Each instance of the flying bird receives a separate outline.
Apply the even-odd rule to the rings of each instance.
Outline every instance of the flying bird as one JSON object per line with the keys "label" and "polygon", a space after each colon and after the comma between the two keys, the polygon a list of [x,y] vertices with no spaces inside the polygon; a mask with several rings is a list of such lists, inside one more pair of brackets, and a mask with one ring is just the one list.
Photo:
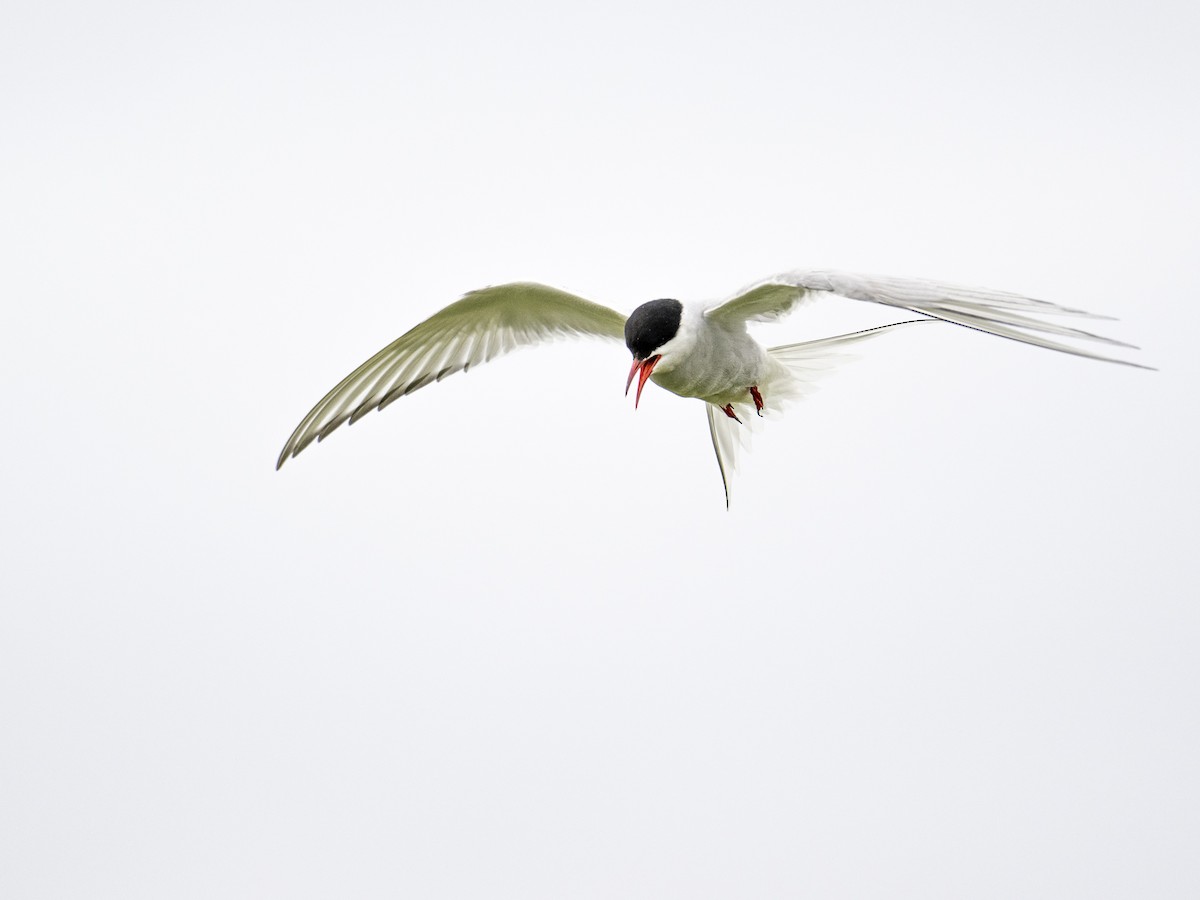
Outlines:
{"label": "flying bird", "polygon": [[[1104,317],[1007,292],[970,288],[931,281],[816,270],[783,273],[754,283],[719,303],[686,304],[674,299],[656,299],[640,305],[629,315],[542,284],[519,282],[475,290],[426,319],[363,363],[328,393],[301,421],[282,449],[276,468],[334,430],[425,386],[521,347],[561,336],[590,336],[624,341],[633,358],[626,382],[626,395],[636,379],[635,409],[648,380],[677,395],[703,401],[728,504],[731,471],[748,423],[807,393],[817,376],[856,344],[904,327],[935,320],[1074,355],[1143,368],[1150,368],[1062,341],[1085,341],[1136,350],[1132,345],[1041,318],[1045,316],[1100,319]],[[912,312],[922,318],[822,339],[765,348],[747,332],[748,323],[777,321],[811,299],[826,293]]]}

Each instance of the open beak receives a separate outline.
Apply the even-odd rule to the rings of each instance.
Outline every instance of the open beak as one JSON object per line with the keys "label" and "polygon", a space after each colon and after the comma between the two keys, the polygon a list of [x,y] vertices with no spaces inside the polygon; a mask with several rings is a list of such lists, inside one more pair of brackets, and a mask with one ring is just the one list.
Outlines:
{"label": "open beak", "polygon": [[643,388],[661,357],[660,355],[655,355],[643,360],[634,359],[627,380],[626,397],[636,374],[638,377],[638,384],[635,396],[635,409],[637,408]]}

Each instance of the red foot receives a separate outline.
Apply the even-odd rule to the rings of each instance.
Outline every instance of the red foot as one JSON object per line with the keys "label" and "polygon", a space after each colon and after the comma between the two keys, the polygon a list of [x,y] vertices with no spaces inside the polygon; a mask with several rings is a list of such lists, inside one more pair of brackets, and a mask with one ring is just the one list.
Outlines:
{"label": "red foot", "polygon": [[757,386],[751,386],[749,390],[754,401],[757,414],[761,417],[764,406],[763,398],[762,397]]}
{"label": "red foot", "polygon": [[726,415],[741,424],[741,420],[735,413],[731,404],[727,404],[723,409]]}

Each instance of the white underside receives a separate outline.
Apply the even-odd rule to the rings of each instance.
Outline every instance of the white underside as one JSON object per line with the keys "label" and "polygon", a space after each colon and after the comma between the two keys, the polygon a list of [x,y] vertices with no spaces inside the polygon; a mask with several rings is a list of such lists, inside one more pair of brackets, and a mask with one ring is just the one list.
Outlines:
{"label": "white underside", "polygon": [[[889,325],[835,337],[772,348],[764,351],[766,358],[763,380],[756,383],[764,403],[764,419],[780,411],[791,402],[802,398],[815,390],[820,377],[841,363],[856,358],[848,350],[855,344],[908,325],[920,324],[931,320],[918,320]],[[747,445],[748,437],[761,421],[748,386],[727,389],[713,400],[703,396],[713,444],[723,481],[728,506],[730,498],[730,481],[737,462],[738,450]],[[737,418],[730,417],[723,408],[728,402]]]}

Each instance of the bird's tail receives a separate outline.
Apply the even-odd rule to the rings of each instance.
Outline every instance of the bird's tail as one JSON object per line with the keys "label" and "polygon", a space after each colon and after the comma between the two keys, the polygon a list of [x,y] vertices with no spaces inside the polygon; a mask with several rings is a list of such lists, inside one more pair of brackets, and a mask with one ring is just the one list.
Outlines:
{"label": "bird's tail", "polygon": [[[767,352],[772,360],[779,365],[780,376],[769,385],[764,385],[762,393],[767,413],[777,411],[790,402],[802,398],[815,391],[819,378],[840,364],[856,357],[850,350],[854,345],[904,326],[933,321],[928,319],[901,322],[833,337],[769,348]],[[711,437],[724,484],[727,506],[730,499],[730,482],[740,448],[745,447],[753,424],[757,422],[756,410],[749,399],[745,403],[731,405],[737,417],[733,419],[723,410],[711,404],[705,403]]]}

